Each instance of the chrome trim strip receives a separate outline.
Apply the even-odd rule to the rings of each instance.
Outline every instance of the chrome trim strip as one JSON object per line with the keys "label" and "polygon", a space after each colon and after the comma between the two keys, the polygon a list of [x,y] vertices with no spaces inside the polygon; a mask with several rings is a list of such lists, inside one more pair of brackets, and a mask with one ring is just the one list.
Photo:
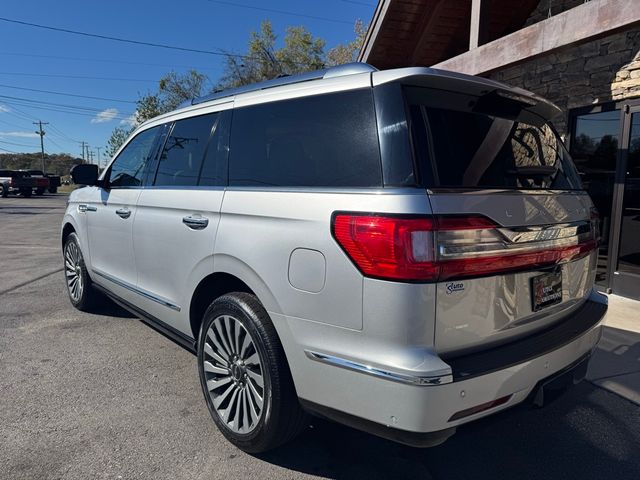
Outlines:
{"label": "chrome trim strip", "polygon": [[151,300],[171,309],[179,312],[181,311],[181,307],[162,297],[157,296],[145,290],[136,287],[128,283],[118,279],[110,275],[100,271],[94,268],[92,272],[99,276],[104,278],[109,281],[114,283],[121,287],[140,295]]}
{"label": "chrome trim strip", "polygon": [[306,357],[319,362],[373,376],[384,379],[401,383],[419,386],[434,386],[446,384],[453,382],[453,376],[450,374],[434,376],[418,376],[402,374],[381,369],[355,362],[342,358],[309,350],[305,350]]}

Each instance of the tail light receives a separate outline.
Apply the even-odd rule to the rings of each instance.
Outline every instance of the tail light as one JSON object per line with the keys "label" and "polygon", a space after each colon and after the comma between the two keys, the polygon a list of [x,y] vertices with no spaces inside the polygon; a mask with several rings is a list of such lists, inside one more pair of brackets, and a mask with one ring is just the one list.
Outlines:
{"label": "tail light", "polygon": [[505,273],[511,271],[543,267],[575,260],[589,254],[596,245],[593,229],[587,221],[579,224],[527,228],[514,230],[501,227],[484,216],[444,216],[426,217],[347,213],[338,213],[333,216],[332,232],[339,245],[364,275],[377,278],[404,281],[439,281],[476,276]]}

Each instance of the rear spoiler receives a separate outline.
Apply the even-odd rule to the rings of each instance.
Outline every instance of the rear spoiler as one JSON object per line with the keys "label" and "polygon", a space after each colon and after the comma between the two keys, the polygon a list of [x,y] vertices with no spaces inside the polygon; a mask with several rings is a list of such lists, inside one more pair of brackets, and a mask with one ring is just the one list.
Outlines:
{"label": "rear spoiler", "polygon": [[490,79],[437,69],[421,67],[410,67],[406,68],[372,72],[372,86],[395,82],[405,85],[424,87],[472,95],[479,98],[477,110],[482,112],[484,104],[491,103],[495,108],[496,104],[507,111],[516,108],[521,111],[525,111],[538,117],[545,121],[550,120],[563,111],[553,103],[535,94],[523,89],[507,85]]}

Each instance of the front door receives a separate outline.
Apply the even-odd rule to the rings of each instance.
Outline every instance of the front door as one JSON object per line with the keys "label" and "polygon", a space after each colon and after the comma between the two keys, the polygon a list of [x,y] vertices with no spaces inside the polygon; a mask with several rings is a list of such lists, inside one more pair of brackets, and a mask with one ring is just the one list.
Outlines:
{"label": "front door", "polygon": [[136,281],[136,271],[133,247],[133,224],[136,214],[136,205],[141,192],[149,160],[153,156],[158,127],[141,132],[129,142],[116,158],[105,175],[102,187],[95,187],[94,197],[87,207],[87,235],[91,260],[91,276],[94,281],[104,286],[125,300],[135,304],[136,294],[134,289]]}
{"label": "front door", "polygon": [[176,121],[171,127],[162,151],[157,160],[147,188],[140,194],[133,233],[137,272],[137,289],[145,294],[140,300],[142,309],[161,321],[185,335],[192,336],[189,319],[189,308],[191,297],[199,281],[213,272],[213,252],[226,180],[226,122],[224,113],[212,113]]}

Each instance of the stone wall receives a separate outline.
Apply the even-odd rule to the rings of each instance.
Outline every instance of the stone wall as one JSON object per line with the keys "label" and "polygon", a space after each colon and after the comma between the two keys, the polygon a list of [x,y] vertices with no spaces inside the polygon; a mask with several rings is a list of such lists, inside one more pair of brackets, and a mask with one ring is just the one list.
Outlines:
{"label": "stone wall", "polygon": [[568,121],[568,109],[640,96],[640,29],[634,29],[589,42],[569,47],[529,61],[488,74],[490,78],[509,84],[519,86],[538,94],[554,102],[564,111],[563,116],[554,120],[557,129],[563,135],[567,135]]}

